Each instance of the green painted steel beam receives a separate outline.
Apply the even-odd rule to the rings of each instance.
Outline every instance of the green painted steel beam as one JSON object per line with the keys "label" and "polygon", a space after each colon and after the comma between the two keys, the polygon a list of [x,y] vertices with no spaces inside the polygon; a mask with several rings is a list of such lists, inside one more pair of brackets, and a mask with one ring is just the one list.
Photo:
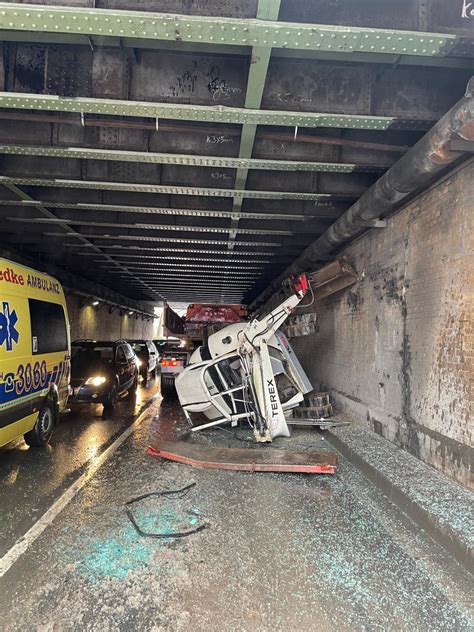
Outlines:
{"label": "green painted steel beam", "polygon": [[180,276],[183,278],[191,277],[192,279],[203,278],[216,274],[216,276],[229,274],[229,278],[236,279],[243,281],[250,279],[254,279],[260,275],[262,271],[254,271],[250,270],[246,272],[243,270],[229,270],[214,268],[207,268],[204,270],[187,270],[171,266],[163,268],[155,268],[146,270],[142,270],[133,266],[128,266],[128,269],[134,273],[142,277],[151,276],[155,276],[158,278],[171,277],[171,278]]}
{"label": "green painted steel beam", "polygon": [[182,302],[187,303],[202,301],[210,303],[217,301],[214,299],[219,299],[219,302],[238,304],[242,302],[244,295],[244,291],[241,291],[237,294],[231,294],[225,293],[223,302],[220,295],[210,291],[196,291],[193,289],[190,290],[174,291],[172,287],[171,293],[169,295],[168,301]]}
{"label": "green painted steel beam", "polygon": [[[247,46],[235,46],[214,44],[154,40],[144,40],[129,38],[120,39],[112,37],[77,35],[53,33],[37,33],[1,30],[1,37],[3,41],[36,43],[41,44],[81,45],[89,47],[103,47],[123,49],[138,49],[142,48],[174,52],[178,51],[198,54],[223,55],[229,54],[247,56],[251,49]],[[351,52],[350,61],[354,63],[392,64],[414,66],[423,66],[445,68],[461,68],[472,69],[472,56],[460,57],[434,57],[411,55],[404,55],[368,52],[364,53]],[[272,58],[276,57],[294,59],[311,59],[325,61],[348,61],[347,53],[331,51],[290,49],[273,49]]]}
{"label": "green painted steel beam", "polygon": [[[226,300],[222,302],[220,289],[214,285],[209,286],[197,287],[194,283],[190,288],[182,284],[177,288],[171,284],[162,282],[157,286],[163,291],[168,291],[168,301],[172,301],[189,303],[196,302],[218,302],[241,304],[246,288],[233,287],[233,283],[227,286],[227,290],[224,294]],[[158,288],[154,284],[151,286]],[[135,283],[128,282],[130,285]]]}
{"label": "green painted steel beam", "polygon": [[[250,289],[248,285],[235,284],[231,282],[226,285],[226,290],[224,294],[228,299],[224,301],[218,299],[221,293],[219,283],[208,280],[204,280],[200,283],[196,282],[188,282],[182,281],[178,284],[174,284],[171,280],[167,279],[157,280],[149,279],[147,284],[156,289],[167,293],[168,297],[168,301],[182,301],[187,303],[198,302],[208,302],[241,303],[243,295]],[[208,296],[208,300],[204,299]]]}
{"label": "green painted steel beam", "polygon": [[[183,292],[186,291],[194,291],[199,292],[198,296],[201,297],[201,290],[213,291],[216,296],[220,295],[218,288],[216,290],[217,281],[216,279],[206,278],[201,281],[195,281],[186,279],[175,281],[169,278],[160,279],[148,279],[148,283],[153,287],[160,291],[167,292],[173,296],[180,290]],[[241,290],[243,292],[251,288],[254,284],[256,280],[245,282],[238,282],[235,280],[230,279],[229,284],[231,290]]]}
{"label": "green painted steel beam", "polygon": [[[112,228],[121,228],[143,230],[157,230],[166,231],[228,234],[233,229],[226,227],[216,227],[210,226],[204,227],[191,225],[161,224],[127,223],[91,221],[79,219],[49,218],[26,218],[14,216],[3,218],[11,222],[30,224],[59,224],[71,226],[82,226]],[[237,233],[249,235],[270,235],[289,236],[294,234],[292,231],[271,229],[256,229],[238,228]]]}
{"label": "green painted steel beam", "polygon": [[[194,277],[185,275],[181,276],[175,273],[167,275],[151,274],[145,274],[139,277],[157,288],[165,282],[169,282],[173,288],[185,285],[198,288],[200,284],[204,285],[207,283],[212,287],[218,285],[227,278],[233,289],[242,288],[247,288],[254,284],[261,276],[257,275],[246,278],[240,278],[236,276],[230,275],[226,277],[223,275],[215,275],[213,284],[213,277],[211,273],[198,277]],[[119,275],[119,273],[113,273],[109,273]],[[196,278],[200,279],[199,283]]]}
{"label": "green painted steel beam", "polygon": [[201,106],[185,104],[160,103],[79,97],[74,98],[23,93],[0,92],[0,108],[42,110],[49,111],[123,116],[132,117],[146,117],[156,119],[173,119],[206,122],[284,126],[344,128],[351,129],[386,130],[398,120],[394,117],[306,112],[250,109],[221,106]]}
{"label": "green painted steel beam", "polygon": [[[233,262],[232,269],[235,266],[242,269],[253,268],[260,269],[266,266],[267,264],[272,263],[272,259],[255,259],[249,260],[236,257],[228,258],[219,258],[201,257],[197,258],[186,256],[181,256],[173,255],[173,265],[189,267],[192,267],[196,264],[185,263],[191,260],[198,262],[195,266],[199,267],[202,262],[210,264],[223,263],[228,264]],[[114,260],[121,259],[133,259],[133,262],[126,262],[135,264],[144,263],[164,262],[168,265],[170,262],[170,255],[155,255],[151,256],[145,255],[137,255],[114,253],[113,256]],[[113,265],[111,264],[104,264],[103,259],[96,259],[95,262],[104,265]],[[194,250],[196,254],[201,251]]]}
{"label": "green painted steel beam", "polygon": [[149,12],[50,6],[45,7],[3,2],[0,6],[0,29],[19,32],[83,34],[91,36],[105,36],[117,38],[134,38],[142,40],[155,40],[246,46],[255,46],[302,50],[332,51],[350,54],[354,52],[441,57],[447,56],[462,38],[453,34],[427,33],[390,29],[276,22],[267,20],[177,15]]}
{"label": "green painted steel beam", "polygon": [[121,49],[136,49],[145,48],[149,50],[158,50],[163,51],[218,55],[227,54],[249,56],[249,46],[238,46],[185,42],[129,38],[123,38],[54,32],[37,32],[6,30],[0,30],[2,41],[42,44],[53,44],[80,46],[85,46],[94,48],[103,47]]}
{"label": "green painted steel beam", "polygon": [[[53,33],[49,32],[37,33],[3,30],[0,35],[3,41],[36,43],[42,44],[80,45],[94,48],[99,47],[130,49],[138,49],[142,48],[174,52],[178,51],[198,54],[223,55],[229,54],[234,55],[248,56],[250,48],[246,46],[226,45],[156,40],[144,40],[129,38],[121,38]],[[472,58],[454,57],[432,57],[412,55],[403,55],[379,53],[361,53],[351,52],[350,61],[354,63],[394,64],[398,65],[438,67],[443,68],[461,68],[472,69]],[[311,59],[326,61],[348,61],[347,53],[338,53],[334,51],[287,49],[273,49],[272,58]]]}
{"label": "green painted steel beam", "polygon": [[162,185],[79,180],[31,178],[20,178],[4,176],[0,176],[0,184],[9,185],[55,188],[109,191],[117,191],[162,194],[219,197],[240,197],[250,199],[289,199],[311,201],[319,201],[323,204],[334,198],[351,200],[355,197],[326,193],[278,192],[268,191],[240,190]]}
{"label": "green painted steel beam", "polygon": [[[171,264],[170,267],[139,270],[134,270],[132,266],[127,266],[126,273],[130,273],[138,275],[142,278],[149,276],[179,278],[178,275],[182,278],[189,281],[194,280],[198,281],[208,276],[212,277],[214,272],[219,272],[213,268],[197,272],[192,269],[172,269],[174,268]],[[221,269],[219,273],[228,273],[232,277],[242,282],[259,276],[262,271],[247,271],[243,270],[227,272]],[[116,268],[113,270],[108,270],[108,274],[123,274],[124,272]]]}
{"label": "green painted steel beam", "polygon": [[[206,255],[222,255],[226,253],[219,249],[215,250],[207,249],[185,248],[156,247],[150,248],[139,246],[105,245],[101,245],[101,249],[118,250],[119,252],[109,253],[114,257],[133,257],[140,258],[148,255],[124,254],[121,253],[141,252],[170,253],[164,257],[169,260],[171,256],[175,257],[177,253],[182,253]],[[84,256],[97,256],[97,253],[91,251],[90,247],[84,244],[71,243],[66,246],[72,247],[79,251],[77,254]],[[254,259],[255,255],[275,257],[275,253],[269,251],[265,252],[245,251],[241,250],[235,253],[235,257],[249,256],[252,257],[252,261],[258,261]],[[264,263],[269,263],[271,260],[265,260]],[[185,260],[189,260],[189,257],[184,257]],[[234,253],[231,259],[234,260]],[[83,247],[87,249],[82,251]],[[286,257],[286,260],[292,257]]]}
{"label": "green painted steel beam", "polygon": [[219,294],[211,291],[200,291],[193,288],[189,290],[184,289],[177,291],[172,287],[168,296],[168,301],[184,303],[203,302],[211,303],[219,301],[220,302],[238,304],[242,303],[245,292],[244,290],[235,290],[239,293],[230,294],[226,293],[223,302]]}
{"label": "green painted steel beam", "polygon": [[[271,56],[272,48],[257,46],[252,48],[244,105],[246,109],[260,110]],[[257,129],[257,125],[253,123],[244,123],[242,127],[239,150],[239,158],[248,159],[252,157]],[[280,0],[257,0],[257,19],[277,20],[281,4]],[[243,198],[233,197],[233,211],[236,215],[231,221],[231,225],[234,229],[229,238],[228,252],[232,252],[234,248],[234,243],[237,236],[237,228],[239,224],[239,217],[243,203]],[[236,172],[234,183],[234,189],[245,189],[249,171],[247,167],[240,166]]]}
{"label": "green painted steel beam", "polygon": [[154,164],[171,164],[175,165],[243,169],[257,169],[287,171],[311,171],[320,172],[351,173],[357,169],[357,165],[346,163],[326,163],[284,160],[277,160],[242,158],[234,158],[187,154],[176,154],[103,149],[68,147],[56,147],[13,145],[0,145],[0,154],[49,157],[60,158],[115,161]]}
{"label": "green painted steel beam", "polygon": [[146,270],[141,270],[132,266],[128,269],[142,279],[153,277],[157,279],[162,278],[176,278],[191,279],[211,277],[211,279],[214,274],[216,279],[223,280],[218,277],[227,277],[231,279],[236,279],[240,281],[246,281],[258,278],[263,274],[263,270],[245,272],[240,270],[225,269],[208,267],[204,269],[186,269],[171,267]]}
{"label": "green painted steel beam", "polygon": [[[208,268],[202,271],[196,271],[192,269],[174,269],[174,266],[170,265],[170,267],[160,268],[156,268],[145,270],[137,269],[132,266],[127,266],[128,270],[143,277],[147,276],[166,277],[174,277],[180,275],[184,278],[189,277],[194,278],[201,278],[201,275],[208,275],[212,276],[214,273],[219,274],[229,274],[230,278],[235,278],[240,280],[251,279],[259,276],[260,272],[256,271],[241,271],[243,270],[233,271],[220,270],[213,268]],[[120,274],[120,271],[114,272]]]}
{"label": "green painted steel beam", "polygon": [[[161,261],[140,262],[136,261],[131,262],[127,261],[124,265],[129,269],[148,270],[177,268],[192,269],[212,269],[243,271],[261,270],[266,266],[262,265],[220,265],[216,260],[211,260],[203,264],[200,259],[198,263],[194,262],[190,263],[177,262],[173,259],[171,262],[169,258]],[[115,268],[114,264],[107,264],[100,260],[95,261],[102,268]],[[225,258],[224,263],[229,264],[229,260]]]}
{"label": "green painted steel beam", "polygon": [[[350,55],[350,63],[369,64],[383,64],[399,66],[423,66],[441,68],[458,68],[472,69],[472,56],[460,57],[433,57],[410,55],[392,55],[380,53],[354,53]],[[348,62],[347,54],[327,51],[311,50],[306,50],[278,49],[273,51],[272,58],[287,59],[293,60],[297,59],[302,60],[306,59],[322,61]]]}
{"label": "green painted steel beam", "polygon": [[[173,284],[173,281],[176,281],[176,285],[180,284],[183,285],[210,285],[212,289],[216,289],[217,283],[223,279],[214,279],[214,283],[212,283],[213,276],[209,273],[209,277],[205,276],[200,277],[195,275],[193,276],[186,276],[180,277],[173,273],[168,278],[165,274],[160,281],[164,281]],[[147,283],[153,284],[160,282],[159,276],[152,273],[143,273],[140,279],[147,280]],[[254,275],[250,278],[235,278],[235,285],[238,286],[251,282],[251,279],[258,278],[259,275]],[[107,273],[110,274],[122,275],[123,273],[116,271]],[[232,287],[228,287],[230,291],[237,288]],[[133,273],[125,273],[128,277]]]}
{"label": "green painted steel beam", "polygon": [[[106,253],[104,253],[94,244],[88,241],[86,237],[67,224],[62,224],[61,227],[63,231],[62,236],[67,235],[75,238],[84,246],[90,247],[94,252],[94,253],[103,257],[108,261],[113,262],[119,269],[124,269],[122,265],[118,262],[114,262],[113,259]],[[30,202],[34,200],[28,193],[24,191],[15,184],[4,180],[2,184],[22,201]],[[50,221],[56,219],[56,217],[44,204],[37,206],[38,212],[45,218]],[[150,291],[150,289],[145,283],[138,281],[146,291]],[[166,298],[160,295],[160,298]]]}
{"label": "green painted steel beam", "polygon": [[[158,281],[161,279],[169,279],[172,283],[175,279],[177,283],[182,282],[191,284],[208,281],[217,281],[212,270],[208,272],[200,272],[198,276],[195,272],[191,271],[185,272],[181,271],[178,273],[172,270],[168,273],[164,271],[160,273],[160,271],[138,272],[140,278],[150,280],[150,278]],[[257,274],[249,274],[239,275],[235,273],[233,274],[229,274],[229,279],[233,279],[240,285],[248,284],[261,275]],[[113,274],[122,275],[123,273],[117,270],[115,271],[110,271],[109,274]]]}
{"label": "green painted steel beam", "polygon": [[[257,127],[257,126],[253,124],[244,124],[242,127],[242,131],[241,135],[240,144],[239,159],[251,158],[253,148]],[[248,168],[244,163],[238,167],[241,168]]]}
{"label": "green painted steel beam", "polygon": [[172,301],[185,303],[202,302],[214,303],[215,302],[240,304],[248,288],[234,288],[233,284],[229,284],[222,300],[220,291],[211,285],[211,287],[208,286],[198,287],[194,284],[190,287],[185,286],[181,283],[179,289],[173,286],[162,282],[162,283],[152,286],[164,292],[167,292],[168,302]]}
{"label": "green painted steel beam", "polygon": [[282,213],[266,213],[244,212],[237,215],[234,211],[172,208],[163,207],[135,206],[104,204],[71,203],[59,202],[46,202],[38,200],[25,201],[7,200],[0,200],[0,206],[17,207],[23,207],[25,208],[46,205],[50,208],[67,209],[85,212],[92,211],[154,215],[189,216],[223,218],[234,218],[256,220],[299,221],[310,221],[318,216],[300,214]]}
{"label": "green painted steel beam", "polygon": [[[203,278],[199,281],[186,278],[173,280],[171,277],[162,277],[150,278],[146,277],[147,283],[158,290],[172,292],[176,289],[194,289],[199,290],[201,289],[214,290],[218,284],[219,279],[208,277]],[[232,290],[241,290],[243,291],[250,288],[259,277],[249,280],[228,279]],[[123,280],[128,280],[128,277],[123,276]]]}
{"label": "green painted steel beam", "polygon": [[[160,242],[166,243],[193,244],[197,244],[214,246],[218,245],[227,246],[228,240],[220,240],[168,237],[158,237],[151,235],[112,235],[88,233],[80,233],[80,236],[87,240],[91,239],[100,240],[131,241]],[[273,242],[249,241],[237,241],[235,245],[242,246],[259,248],[263,247],[274,248],[282,247],[283,243]],[[63,233],[45,232],[44,235],[51,237],[58,237],[62,239],[66,236],[70,236],[77,237],[79,233],[73,231]]]}

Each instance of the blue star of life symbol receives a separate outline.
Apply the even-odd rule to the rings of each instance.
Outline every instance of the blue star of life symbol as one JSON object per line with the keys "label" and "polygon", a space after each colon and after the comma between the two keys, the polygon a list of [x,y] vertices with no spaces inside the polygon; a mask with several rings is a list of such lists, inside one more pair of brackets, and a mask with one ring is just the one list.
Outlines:
{"label": "blue star of life symbol", "polygon": [[16,328],[16,325],[18,318],[15,310],[10,311],[10,307],[8,302],[3,302],[2,308],[2,312],[0,312],[0,346],[6,343],[6,351],[12,351],[13,347],[13,342],[18,343],[19,337],[19,333]]}

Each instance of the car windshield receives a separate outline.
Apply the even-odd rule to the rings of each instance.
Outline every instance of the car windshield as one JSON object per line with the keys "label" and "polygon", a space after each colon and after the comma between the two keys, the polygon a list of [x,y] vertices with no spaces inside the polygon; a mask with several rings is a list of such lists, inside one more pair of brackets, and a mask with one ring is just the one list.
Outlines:
{"label": "car windshield", "polygon": [[72,346],[71,353],[72,365],[72,369],[75,374],[93,369],[97,369],[112,362],[114,358],[114,350],[113,346],[104,345],[88,346]]}
{"label": "car windshield", "polygon": [[133,350],[134,350],[136,354],[142,353],[146,353],[147,351],[147,347],[145,343],[134,343],[133,346]]}

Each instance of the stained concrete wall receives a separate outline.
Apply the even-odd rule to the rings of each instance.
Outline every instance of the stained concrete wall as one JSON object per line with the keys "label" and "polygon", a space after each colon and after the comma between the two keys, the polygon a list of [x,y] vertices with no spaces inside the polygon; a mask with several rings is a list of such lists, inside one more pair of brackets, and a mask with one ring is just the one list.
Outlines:
{"label": "stained concrete wall", "polygon": [[158,319],[150,320],[143,320],[141,316],[131,316],[126,313],[122,313],[117,309],[110,313],[108,305],[103,304],[98,307],[91,306],[91,302],[71,293],[66,295],[71,329],[71,339],[87,338],[92,339],[107,340],[130,339],[152,339],[157,338]]}
{"label": "stained concrete wall", "polygon": [[470,162],[414,200],[388,222],[388,228],[371,231],[347,248],[344,253],[362,278],[356,286],[315,305],[318,316],[317,332],[308,337],[296,338],[293,344],[316,388],[330,390],[337,406],[378,433],[430,464],[468,486],[472,486],[473,409],[474,363],[474,288],[473,222],[474,208],[474,161]]}

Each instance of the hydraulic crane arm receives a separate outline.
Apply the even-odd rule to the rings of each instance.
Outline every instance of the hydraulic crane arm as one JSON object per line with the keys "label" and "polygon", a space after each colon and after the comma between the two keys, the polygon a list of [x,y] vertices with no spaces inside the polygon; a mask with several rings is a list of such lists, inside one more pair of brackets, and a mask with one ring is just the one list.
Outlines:
{"label": "hydraulic crane arm", "polygon": [[256,409],[254,431],[257,441],[266,442],[277,436],[290,436],[285,416],[279,396],[271,359],[268,343],[275,335],[277,331],[305,296],[308,290],[307,276],[303,275],[295,283],[295,293],[262,319],[253,319],[241,334],[241,342],[240,353],[243,359],[246,355],[250,356],[250,362],[243,361],[243,366],[251,366],[250,375],[247,376],[248,381],[252,383],[253,398]]}
{"label": "hydraulic crane arm", "polygon": [[191,413],[203,413],[211,421],[199,427],[203,428],[227,422],[236,423],[241,419],[246,419],[252,427],[257,441],[267,442],[278,436],[289,436],[285,412],[297,406],[312,388],[300,365],[292,362],[286,346],[282,346],[280,327],[299,304],[309,290],[306,274],[294,281],[294,293],[265,317],[254,319],[250,322],[230,325],[209,337],[206,347],[200,347],[193,355],[190,363],[178,377],[176,383],[179,399],[188,418]]}

